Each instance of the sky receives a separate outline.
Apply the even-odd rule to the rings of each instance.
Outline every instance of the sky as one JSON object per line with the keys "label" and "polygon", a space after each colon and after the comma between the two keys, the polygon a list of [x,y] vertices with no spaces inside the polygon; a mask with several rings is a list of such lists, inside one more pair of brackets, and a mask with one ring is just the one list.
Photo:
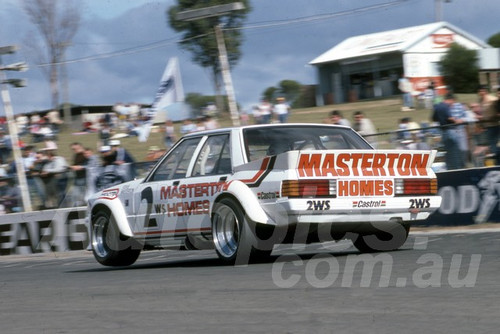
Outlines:
{"label": "sky", "polygon": [[[82,20],[79,30],[66,54],[68,78],[68,98],[71,103],[81,105],[112,105],[116,103],[152,103],[162,74],[169,58],[178,56],[185,93],[215,94],[208,71],[193,62],[189,53],[178,47],[177,42],[182,36],[169,28],[166,11],[176,0],[80,0]],[[250,111],[251,107],[258,103],[264,90],[286,79],[295,80],[303,84],[316,84],[316,69],[307,63],[348,37],[430,23],[436,20],[436,0],[251,0],[252,10],[249,14],[243,30],[242,58],[231,70],[236,99],[243,110]],[[29,36],[39,36],[23,10],[21,0],[0,0],[0,46],[15,45],[21,47],[16,54],[2,56],[3,65],[26,60],[30,67],[26,73],[7,72],[9,78],[26,78],[29,86],[22,88],[9,88],[14,113],[29,112],[50,109],[50,94],[49,85],[36,61],[23,45]],[[500,22],[498,18],[499,0],[453,0],[449,3],[441,3],[442,19],[484,41],[493,34],[500,32]],[[5,114],[0,106],[0,116]]]}

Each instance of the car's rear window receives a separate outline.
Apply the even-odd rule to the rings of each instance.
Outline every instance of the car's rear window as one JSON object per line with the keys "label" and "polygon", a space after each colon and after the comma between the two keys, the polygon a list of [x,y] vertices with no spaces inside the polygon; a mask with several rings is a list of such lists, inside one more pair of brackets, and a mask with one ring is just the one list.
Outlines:
{"label": "car's rear window", "polygon": [[372,147],[361,138],[357,133],[350,129],[346,128],[323,126],[312,127],[308,126],[281,126],[271,127],[249,128],[243,130],[246,154],[249,161],[260,159],[266,156],[276,155],[291,150],[309,150],[362,149],[372,149]]}

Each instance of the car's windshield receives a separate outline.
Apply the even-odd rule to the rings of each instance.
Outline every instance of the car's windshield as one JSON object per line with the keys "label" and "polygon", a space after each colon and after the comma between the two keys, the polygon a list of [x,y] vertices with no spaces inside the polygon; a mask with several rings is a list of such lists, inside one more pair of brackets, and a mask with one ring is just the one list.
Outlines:
{"label": "car's windshield", "polygon": [[266,156],[275,155],[292,150],[321,150],[344,149],[372,149],[372,147],[367,143],[356,133],[350,129],[338,127],[325,126],[291,125],[289,126],[248,128],[243,131],[245,146],[245,150],[249,161],[257,160]]}

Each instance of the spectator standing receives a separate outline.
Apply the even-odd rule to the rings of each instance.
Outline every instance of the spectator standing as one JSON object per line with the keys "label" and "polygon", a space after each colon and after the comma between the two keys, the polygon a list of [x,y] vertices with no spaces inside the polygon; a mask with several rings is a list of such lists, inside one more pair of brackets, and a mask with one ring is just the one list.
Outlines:
{"label": "spectator standing", "polygon": [[484,166],[484,160],[486,153],[488,149],[488,141],[486,137],[486,133],[480,122],[482,121],[482,116],[479,104],[477,103],[471,103],[468,108],[470,113],[470,117],[473,123],[469,125],[470,141],[470,145],[471,157],[474,167],[480,167]]}
{"label": "spectator standing", "polygon": [[329,120],[331,124],[348,126],[351,127],[351,124],[347,119],[343,118],[343,117],[342,113],[338,110],[333,110],[332,112],[331,110]]}
{"label": "spectator standing", "polygon": [[190,120],[192,119],[187,119],[183,121],[183,125],[181,127],[180,131],[182,135],[196,131],[196,125]]}
{"label": "spectator standing", "polygon": [[[412,121],[410,117],[405,117],[400,120],[400,121],[398,125],[398,130],[401,130],[398,133],[398,139],[401,140],[409,140],[413,138],[412,134],[416,133],[418,136],[420,127],[416,122]],[[405,131],[401,131],[402,130],[407,130]]]}
{"label": "spectator standing", "polygon": [[60,114],[58,110],[52,110],[47,113],[47,117],[48,123],[49,123],[51,128],[54,133],[59,133],[60,127],[61,126],[63,122],[60,117]]}
{"label": "spectator standing", "polygon": [[135,161],[131,154],[123,147],[122,148],[120,140],[110,140],[109,144],[111,147],[112,152],[114,152],[115,158],[114,164],[119,165],[123,164],[124,163],[134,163]]}
{"label": "spectator standing", "polygon": [[29,119],[26,115],[22,114],[16,117],[16,123],[18,130],[19,133],[18,134],[19,136],[23,136],[28,133]]}
{"label": "spectator standing", "polygon": [[109,123],[105,122],[101,122],[100,125],[99,134],[99,138],[103,146],[108,145],[108,143],[112,135],[112,131],[110,126]]}
{"label": "spectator standing", "polygon": [[68,166],[68,164],[65,158],[56,154],[56,149],[46,149],[47,161],[44,165],[40,175],[45,185],[46,201],[46,208],[55,208],[61,205],[65,197],[67,182],[67,177],[66,173]]}
{"label": "spectator standing", "polygon": [[241,125],[248,125],[249,123],[249,115],[244,111],[243,110],[240,114]]}
{"label": "spectator standing", "polygon": [[404,104],[403,111],[405,111],[410,110],[414,108],[413,98],[412,93],[413,89],[412,85],[410,81],[407,77],[403,77],[398,80],[398,87],[399,89],[402,93],[403,97],[403,106]]}
{"label": "spectator standing", "polygon": [[256,105],[252,107],[252,114],[254,122],[254,124],[262,124],[262,118],[260,114],[259,106],[257,105]]}
{"label": "spectator standing", "polygon": [[164,128],[164,144],[167,150],[171,148],[176,141],[176,138],[174,125],[172,121],[170,120],[166,120]]}
{"label": "spectator standing", "polygon": [[121,146],[121,142],[118,140],[112,140],[108,143],[111,147],[111,154],[114,158],[113,164],[119,166],[123,166],[124,171],[122,173],[124,176],[125,181],[133,180],[135,177],[135,170],[134,166],[135,160],[131,154],[123,147]]}
{"label": "spectator standing", "polygon": [[259,112],[258,112],[261,124],[268,124],[271,122],[272,106],[267,99],[263,98],[261,102],[258,107]]}
{"label": "spectator standing", "polygon": [[447,93],[443,101],[434,106],[433,120],[438,122],[441,127],[442,133],[442,142],[446,152],[445,161],[446,159],[446,165],[448,170],[464,168],[465,166],[464,159],[460,149],[459,142],[454,129],[450,126],[456,123],[456,121],[451,114],[451,105],[455,102],[453,94]]}
{"label": "spectator standing", "polygon": [[92,149],[88,147],[87,146],[84,150],[84,154],[87,162],[86,161],[86,166],[87,168],[91,168],[100,167],[101,165],[101,163],[98,156],[95,154],[94,153]]}
{"label": "spectator standing", "polygon": [[500,163],[500,158],[498,153],[497,145],[499,137],[499,126],[498,122],[500,118],[495,106],[498,99],[490,94],[487,86],[484,85],[479,88],[478,92],[479,100],[479,107],[481,111],[483,118],[483,126],[486,131],[486,135],[488,139],[488,143],[490,154],[494,156],[498,166]]}
{"label": "spectator standing", "polygon": [[215,118],[209,115],[206,115],[205,118],[205,127],[207,130],[211,130],[216,129],[220,127],[219,124]]}
{"label": "spectator standing", "polygon": [[290,108],[286,101],[284,97],[277,97],[277,102],[274,106],[273,111],[277,118],[280,123],[286,123],[288,119]]}
{"label": "spectator standing", "polygon": [[45,185],[41,177],[41,175],[44,165],[47,163],[48,159],[45,154],[45,150],[40,150],[35,153],[35,159],[32,165],[27,174],[27,180],[30,190],[34,190],[38,200],[39,205],[39,209],[42,210],[46,208],[46,196]]}
{"label": "spectator standing", "polygon": [[424,100],[425,108],[428,109],[432,109],[434,103],[435,95],[435,86],[434,81],[431,80],[424,92]]}
{"label": "spectator standing", "polygon": [[203,117],[198,117],[196,121],[196,127],[195,131],[202,131],[206,130],[204,119]]}
{"label": "spectator standing", "polygon": [[72,205],[84,205],[85,201],[86,185],[86,173],[87,159],[85,155],[85,150],[82,144],[77,142],[73,142],[70,146],[74,154],[73,157],[73,164],[69,167],[73,172],[73,186],[71,190],[71,198],[73,202]]}
{"label": "spectator standing", "polygon": [[11,153],[12,146],[11,143],[10,136],[7,135],[6,132],[0,129],[0,164],[6,164],[9,157]]}
{"label": "spectator standing", "polygon": [[0,178],[0,204],[4,206],[5,213],[21,212],[20,202],[21,204],[21,194],[18,186],[14,184],[12,178]]}
{"label": "spectator standing", "polygon": [[354,114],[354,122],[352,128],[367,140],[372,146],[376,148],[377,144],[375,136],[370,135],[376,134],[376,130],[371,120],[365,117],[364,113],[361,111],[356,111]]}
{"label": "spectator standing", "polygon": [[[465,162],[469,160],[469,149],[467,129],[465,124],[460,126],[454,126],[451,130],[456,138],[462,155],[465,168]],[[450,107],[450,114],[456,124],[467,123],[470,121],[472,122],[473,120],[469,118],[467,112],[462,103],[460,103],[455,100]]]}

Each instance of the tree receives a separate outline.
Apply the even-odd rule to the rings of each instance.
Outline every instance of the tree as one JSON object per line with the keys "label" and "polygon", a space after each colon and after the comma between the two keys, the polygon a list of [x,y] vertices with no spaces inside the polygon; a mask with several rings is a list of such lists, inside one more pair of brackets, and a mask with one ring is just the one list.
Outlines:
{"label": "tree", "polygon": [[293,104],[297,98],[300,94],[302,85],[298,82],[293,80],[283,80],[279,82],[279,90],[281,94],[285,97],[290,104]]}
{"label": "tree", "polygon": [[459,44],[452,43],[449,50],[439,63],[439,66],[445,82],[455,93],[470,93],[476,91],[479,81],[478,75],[479,69],[477,63],[478,59],[476,50],[470,50]]}
{"label": "tree", "polygon": [[199,116],[203,114],[203,111],[209,104],[214,103],[216,97],[212,96],[205,96],[201,94],[197,93],[188,93],[185,98],[186,103],[188,103],[191,107],[194,112],[194,116]]}
{"label": "tree", "polygon": [[[184,33],[182,39],[179,43],[182,48],[192,53],[192,60],[203,67],[210,68],[216,94],[220,97],[221,78],[217,44],[214,32],[214,27],[221,24],[224,28],[224,38],[229,62],[231,66],[235,66],[241,56],[240,48],[242,41],[242,34],[240,28],[245,20],[251,8],[248,0],[241,0],[246,9],[231,12],[225,15],[190,21],[179,21],[176,17],[178,13],[187,10],[197,9],[235,2],[232,0],[207,0],[203,1],[195,0],[177,0],[178,4],[169,8],[167,13],[170,26],[176,31]],[[221,107],[221,103],[217,104]]]}
{"label": "tree", "polygon": [[272,101],[275,96],[277,91],[279,91],[279,89],[275,87],[271,86],[273,87],[270,87],[266,88],[262,95],[262,98],[267,100],[268,101]]}
{"label": "tree", "polygon": [[283,80],[278,83],[278,87],[274,87],[274,86],[266,88],[262,94],[262,97],[270,101],[274,99],[279,96],[285,97],[289,104],[292,106],[301,94],[303,86],[299,82],[292,80]]}
{"label": "tree", "polygon": [[36,27],[41,38],[43,45],[40,45],[39,39],[35,38],[31,33],[31,38],[26,42],[28,48],[32,49],[37,61],[38,65],[47,64],[41,67],[50,84],[52,108],[57,109],[59,102],[59,72],[62,61],[63,62],[65,53],[77,31],[79,27],[81,18],[79,8],[76,2],[72,1],[44,0],[23,0],[23,7],[30,20]]}
{"label": "tree", "polygon": [[488,38],[487,43],[493,47],[498,48],[500,48],[500,32],[498,33],[497,33]]}

